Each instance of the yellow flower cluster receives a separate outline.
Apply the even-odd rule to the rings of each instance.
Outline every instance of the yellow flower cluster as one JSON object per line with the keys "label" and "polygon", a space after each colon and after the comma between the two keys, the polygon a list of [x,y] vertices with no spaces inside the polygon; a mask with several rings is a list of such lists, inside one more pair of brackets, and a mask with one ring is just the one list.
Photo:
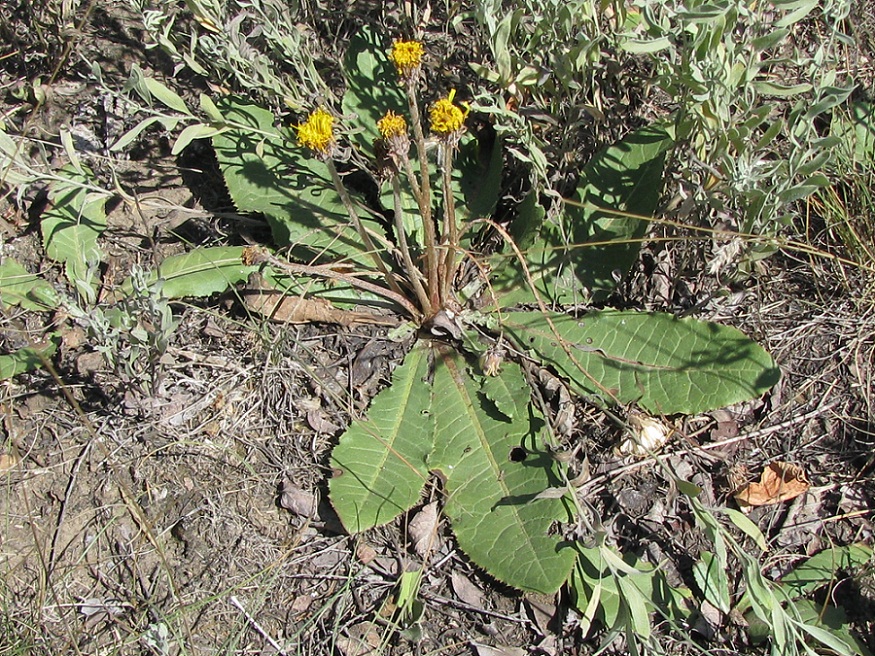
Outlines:
{"label": "yellow flower cluster", "polygon": [[452,103],[455,94],[455,90],[451,90],[447,97],[437,100],[430,109],[430,128],[432,132],[440,136],[449,136],[461,130],[468,113],[467,109],[464,111]]}
{"label": "yellow flower cluster", "polygon": [[389,57],[392,62],[395,66],[399,75],[403,78],[408,78],[415,74],[420,68],[424,50],[422,43],[415,41],[396,40],[393,44]]}
{"label": "yellow flower cluster", "polygon": [[378,130],[384,139],[388,140],[394,137],[400,137],[406,135],[407,131],[407,125],[405,119],[401,116],[390,110],[377,122]]}
{"label": "yellow flower cluster", "polygon": [[297,127],[297,133],[299,144],[308,148],[319,155],[328,156],[334,143],[333,124],[335,119],[323,108],[319,108],[308,116],[307,121]]}

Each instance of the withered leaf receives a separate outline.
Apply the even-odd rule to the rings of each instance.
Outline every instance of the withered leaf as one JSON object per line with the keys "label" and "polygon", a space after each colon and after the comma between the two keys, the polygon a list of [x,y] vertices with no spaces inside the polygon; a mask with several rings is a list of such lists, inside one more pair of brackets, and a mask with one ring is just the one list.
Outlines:
{"label": "withered leaf", "polygon": [[289,294],[272,287],[258,272],[252,274],[240,292],[243,303],[250,312],[257,313],[277,322],[298,324],[305,323],[331,323],[346,326],[358,324],[395,325],[399,322],[392,317],[382,316],[371,313],[346,310],[334,307],[328,300]]}
{"label": "withered leaf", "polygon": [[284,480],[281,487],[279,504],[282,508],[286,509],[299,516],[313,518],[317,515],[318,501],[316,495],[311,492],[301,489],[289,480]]}
{"label": "withered leaf", "polygon": [[451,584],[454,592],[459,599],[470,606],[477,608],[483,608],[483,593],[470,579],[460,572],[453,570],[451,573]]}
{"label": "withered leaf", "polygon": [[410,536],[414,543],[414,549],[419,556],[423,558],[427,557],[429,551],[434,549],[437,545],[437,535],[436,531],[438,523],[437,502],[431,502],[423,507],[413,518],[410,523],[408,528]]}
{"label": "withered leaf", "polygon": [[743,507],[768,505],[780,503],[794,498],[806,492],[810,486],[806,473],[800,466],[780,461],[774,461],[767,466],[762,474],[759,482],[748,483],[735,491],[734,496],[739,505]]}

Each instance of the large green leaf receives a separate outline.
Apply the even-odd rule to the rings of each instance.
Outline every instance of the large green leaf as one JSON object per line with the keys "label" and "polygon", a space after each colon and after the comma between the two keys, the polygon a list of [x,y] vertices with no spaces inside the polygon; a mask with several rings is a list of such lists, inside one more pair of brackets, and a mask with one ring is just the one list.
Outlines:
{"label": "large green leaf", "polygon": [[498,579],[521,589],[545,593],[555,592],[567,578],[574,560],[573,550],[561,548],[559,538],[547,534],[553,523],[568,516],[560,499],[536,497],[559,483],[553,471],[553,461],[540,442],[538,421],[531,416],[529,387],[518,366],[508,363],[501,374],[506,386],[513,389],[514,408],[509,411],[505,400],[500,410],[486,396],[468,372],[464,359],[456,351],[441,349],[435,364],[433,388],[434,452],[429,461],[429,467],[441,471],[445,479],[445,512],[462,549],[473,561]]}
{"label": "large green leaf", "polygon": [[693,319],[680,319],[668,314],[605,310],[589,313],[580,318],[555,313],[515,312],[504,314],[503,331],[522,348],[532,351],[541,362],[551,365],[571,382],[572,387],[578,394],[599,396],[604,402],[637,403],[649,412],[667,414],[681,413],[694,414],[757,397],[776,383],[780,376],[778,368],[767,352],[736,329]]}
{"label": "large green leaf", "polygon": [[429,348],[419,344],[408,355],[403,365],[394,372],[392,384],[374,398],[366,419],[354,421],[331,453],[331,465],[335,473],[329,482],[331,501],[345,528],[352,533],[387,523],[417,503],[428,474],[426,460],[432,448],[432,423],[428,413],[431,400],[430,389],[424,381],[428,373]]}
{"label": "large green leaf", "polygon": [[24,309],[29,310],[42,311],[55,308],[59,303],[58,295],[52,286],[47,281],[36,274],[30,274],[18,261],[8,257],[0,265],[0,307],[7,309],[13,306],[19,306]]}
{"label": "large green leaf", "polygon": [[43,216],[41,226],[44,246],[48,257],[65,264],[65,271],[68,279],[90,304],[96,301],[96,265],[104,258],[98,244],[98,238],[106,228],[105,204],[108,195],[91,191],[87,188],[91,183],[90,172],[85,169],[78,170],[71,165],[60,169],[59,174],[68,180],[53,182],[49,194],[50,203]]}
{"label": "large green leaf", "polygon": [[[365,267],[373,264],[364,247],[332,182],[327,166],[293,143],[274,127],[274,116],[269,111],[234,100],[228,100],[221,104],[227,121],[252,129],[233,129],[212,138],[217,157],[231,197],[240,211],[262,213],[271,225],[275,244],[280,247],[292,246],[294,255],[303,261],[319,260],[324,261],[351,260]],[[382,226],[360,205],[358,211],[365,226],[376,235],[384,234]]]}
{"label": "large green leaf", "polygon": [[[662,127],[654,125],[640,129],[595,156],[583,170],[576,196],[567,204],[565,213],[544,223],[537,238],[531,238],[531,226],[520,229],[511,226],[511,234],[526,234],[526,263],[537,293],[549,304],[567,304],[603,300],[616,286],[615,272],[624,275],[634,262],[647,228],[647,218],[656,210],[662,189],[662,179],[665,154],[674,141]],[[493,260],[493,289],[502,308],[532,302],[534,298],[521,264],[509,248]]]}
{"label": "large green leaf", "polygon": [[[147,278],[147,282],[160,282],[162,294],[167,298],[204,297],[225,291],[233,285],[245,281],[251,273],[258,269],[258,266],[244,265],[242,259],[243,247],[207,247],[193,250],[187,253],[167,257],[160,264]],[[130,294],[133,290],[133,281],[129,278],[122,283],[121,293]]]}

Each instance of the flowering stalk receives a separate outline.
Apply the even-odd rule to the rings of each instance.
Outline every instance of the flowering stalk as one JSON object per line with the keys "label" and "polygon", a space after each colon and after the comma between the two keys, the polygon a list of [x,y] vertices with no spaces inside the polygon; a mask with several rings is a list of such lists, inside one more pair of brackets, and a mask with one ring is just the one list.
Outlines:
{"label": "flowering stalk", "polygon": [[422,274],[418,268],[414,265],[404,227],[399,176],[402,169],[406,172],[411,182],[413,193],[419,197],[420,189],[415,183],[409,156],[410,145],[407,124],[403,117],[390,110],[376,124],[381,137],[375,144],[378,167],[383,173],[388,173],[392,183],[394,214],[396,233],[403,264],[409,283],[416,294],[425,315],[431,315],[433,304],[421,281]]}
{"label": "flowering stalk", "polygon": [[323,108],[317,108],[304,123],[296,127],[299,144],[309,149],[325,163],[335,188],[365,248],[392,291],[403,296],[403,292],[384,262],[360,219],[353,203],[335,167],[333,159],[336,149],[336,142],[333,129],[334,117]]}
{"label": "flowering stalk", "polygon": [[430,109],[430,129],[439,138],[441,157],[442,188],[444,199],[444,227],[443,234],[447,248],[441,268],[441,290],[440,294],[443,306],[450,300],[453,281],[456,269],[456,256],[459,246],[459,234],[455,209],[455,200],[452,189],[452,169],[453,155],[464,129],[464,121],[468,113],[452,103],[456,92],[452,89],[446,98],[438,99]]}
{"label": "flowering stalk", "polygon": [[411,184],[411,189],[416,197],[422,218],[425,234],[424,238],[426,249],[426,276],[428,288],[431,293],[431,301],[434,306],[440,306],[439,285],[439,275],[438,254],[435,247],[437,238],[431,210],[431,198],[429,172],[425,138],[422,127],[418,104],[413,84],[409,81],[406,86],[408,104],[410,109],[413,128],[414,141],[420,166],[420,176],[421,184],[416,185],[412,164],[408,164],[406,173]]}
{"label": "flowering stalk", "polygon": [[442,144],[442,173],[444,204],[444,233],[447,243],[444,258],[441,294],[441,298],[445,305],[451,294],[453,280],[455,276],[456,264],[456,254],[459,246],[458,227],[456,222],[455,199],[452,188],[452,166],[454,146],[447,144]]}
{"label": "flowering stalk", "polygon": [[436,250],[437,238],[432,216],[430,184],[426,145],[416,93],[416,87],[421,71],[421,62],[424,52],[422,44],[417,41],[396,40],[388,56],[395,66],[404,87],[409,107],[415,145],[420,166],[420,180],[418,184],[409,158],[405,162],[405,173],[418,205],[423,222],[426,266],[425,264],[426,285],[430,296],[430,305],[437,308],[440,304],[439,288],[439,256]]}

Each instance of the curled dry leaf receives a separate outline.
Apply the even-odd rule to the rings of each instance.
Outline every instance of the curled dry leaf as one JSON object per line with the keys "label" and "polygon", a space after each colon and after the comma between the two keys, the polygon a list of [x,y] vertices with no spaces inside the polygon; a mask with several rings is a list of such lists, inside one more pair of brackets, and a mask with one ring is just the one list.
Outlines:
{"label": "curled dry leaf", "polygon": [[319,322],[324,323],[332,323],[346,326],[357,324],[395,325],[397,321],[390,317],[383,317],[367,312],[356,312],[337,308],[325,299],[304,297],[286,293],[274,288],[259,273],[253,273],[240,292],[244,304],[249,311],[262,315],[273,321],[294,324]]}
{"label": "curled dry leaf", "polygon": [[419,557],[426,558],[429,551],[433,551],[437,544],[437,537],[436,530],[438,521],[437,502],[431,502],[423,507],[410,522],[408,531],[413,541],[414,549]]}
{"label": "curled dry leaf", "polygon": [[312,518],[316,517],[318,505],[318,498],[311,492],[301,489],[288,480],[284,480],[281,487],[279,504],[281,507],[290,511],[295,515]]}
{"label": "curled dry leaf", "polygon": [[806,473],[800,466],[780,461],[776,461],[769,464],[763,472],[759,482],[748,483],[735,491],[733,495],[741,507],[759,506],[780,503],[794,498],[806,492],[810,486]]}
{"label": "curled dry leaf", "polygon": [[483,592],[470,579],[454,569],[451,573],[451,584],[454,592],[461,601],[475,608],[483,608]]}

